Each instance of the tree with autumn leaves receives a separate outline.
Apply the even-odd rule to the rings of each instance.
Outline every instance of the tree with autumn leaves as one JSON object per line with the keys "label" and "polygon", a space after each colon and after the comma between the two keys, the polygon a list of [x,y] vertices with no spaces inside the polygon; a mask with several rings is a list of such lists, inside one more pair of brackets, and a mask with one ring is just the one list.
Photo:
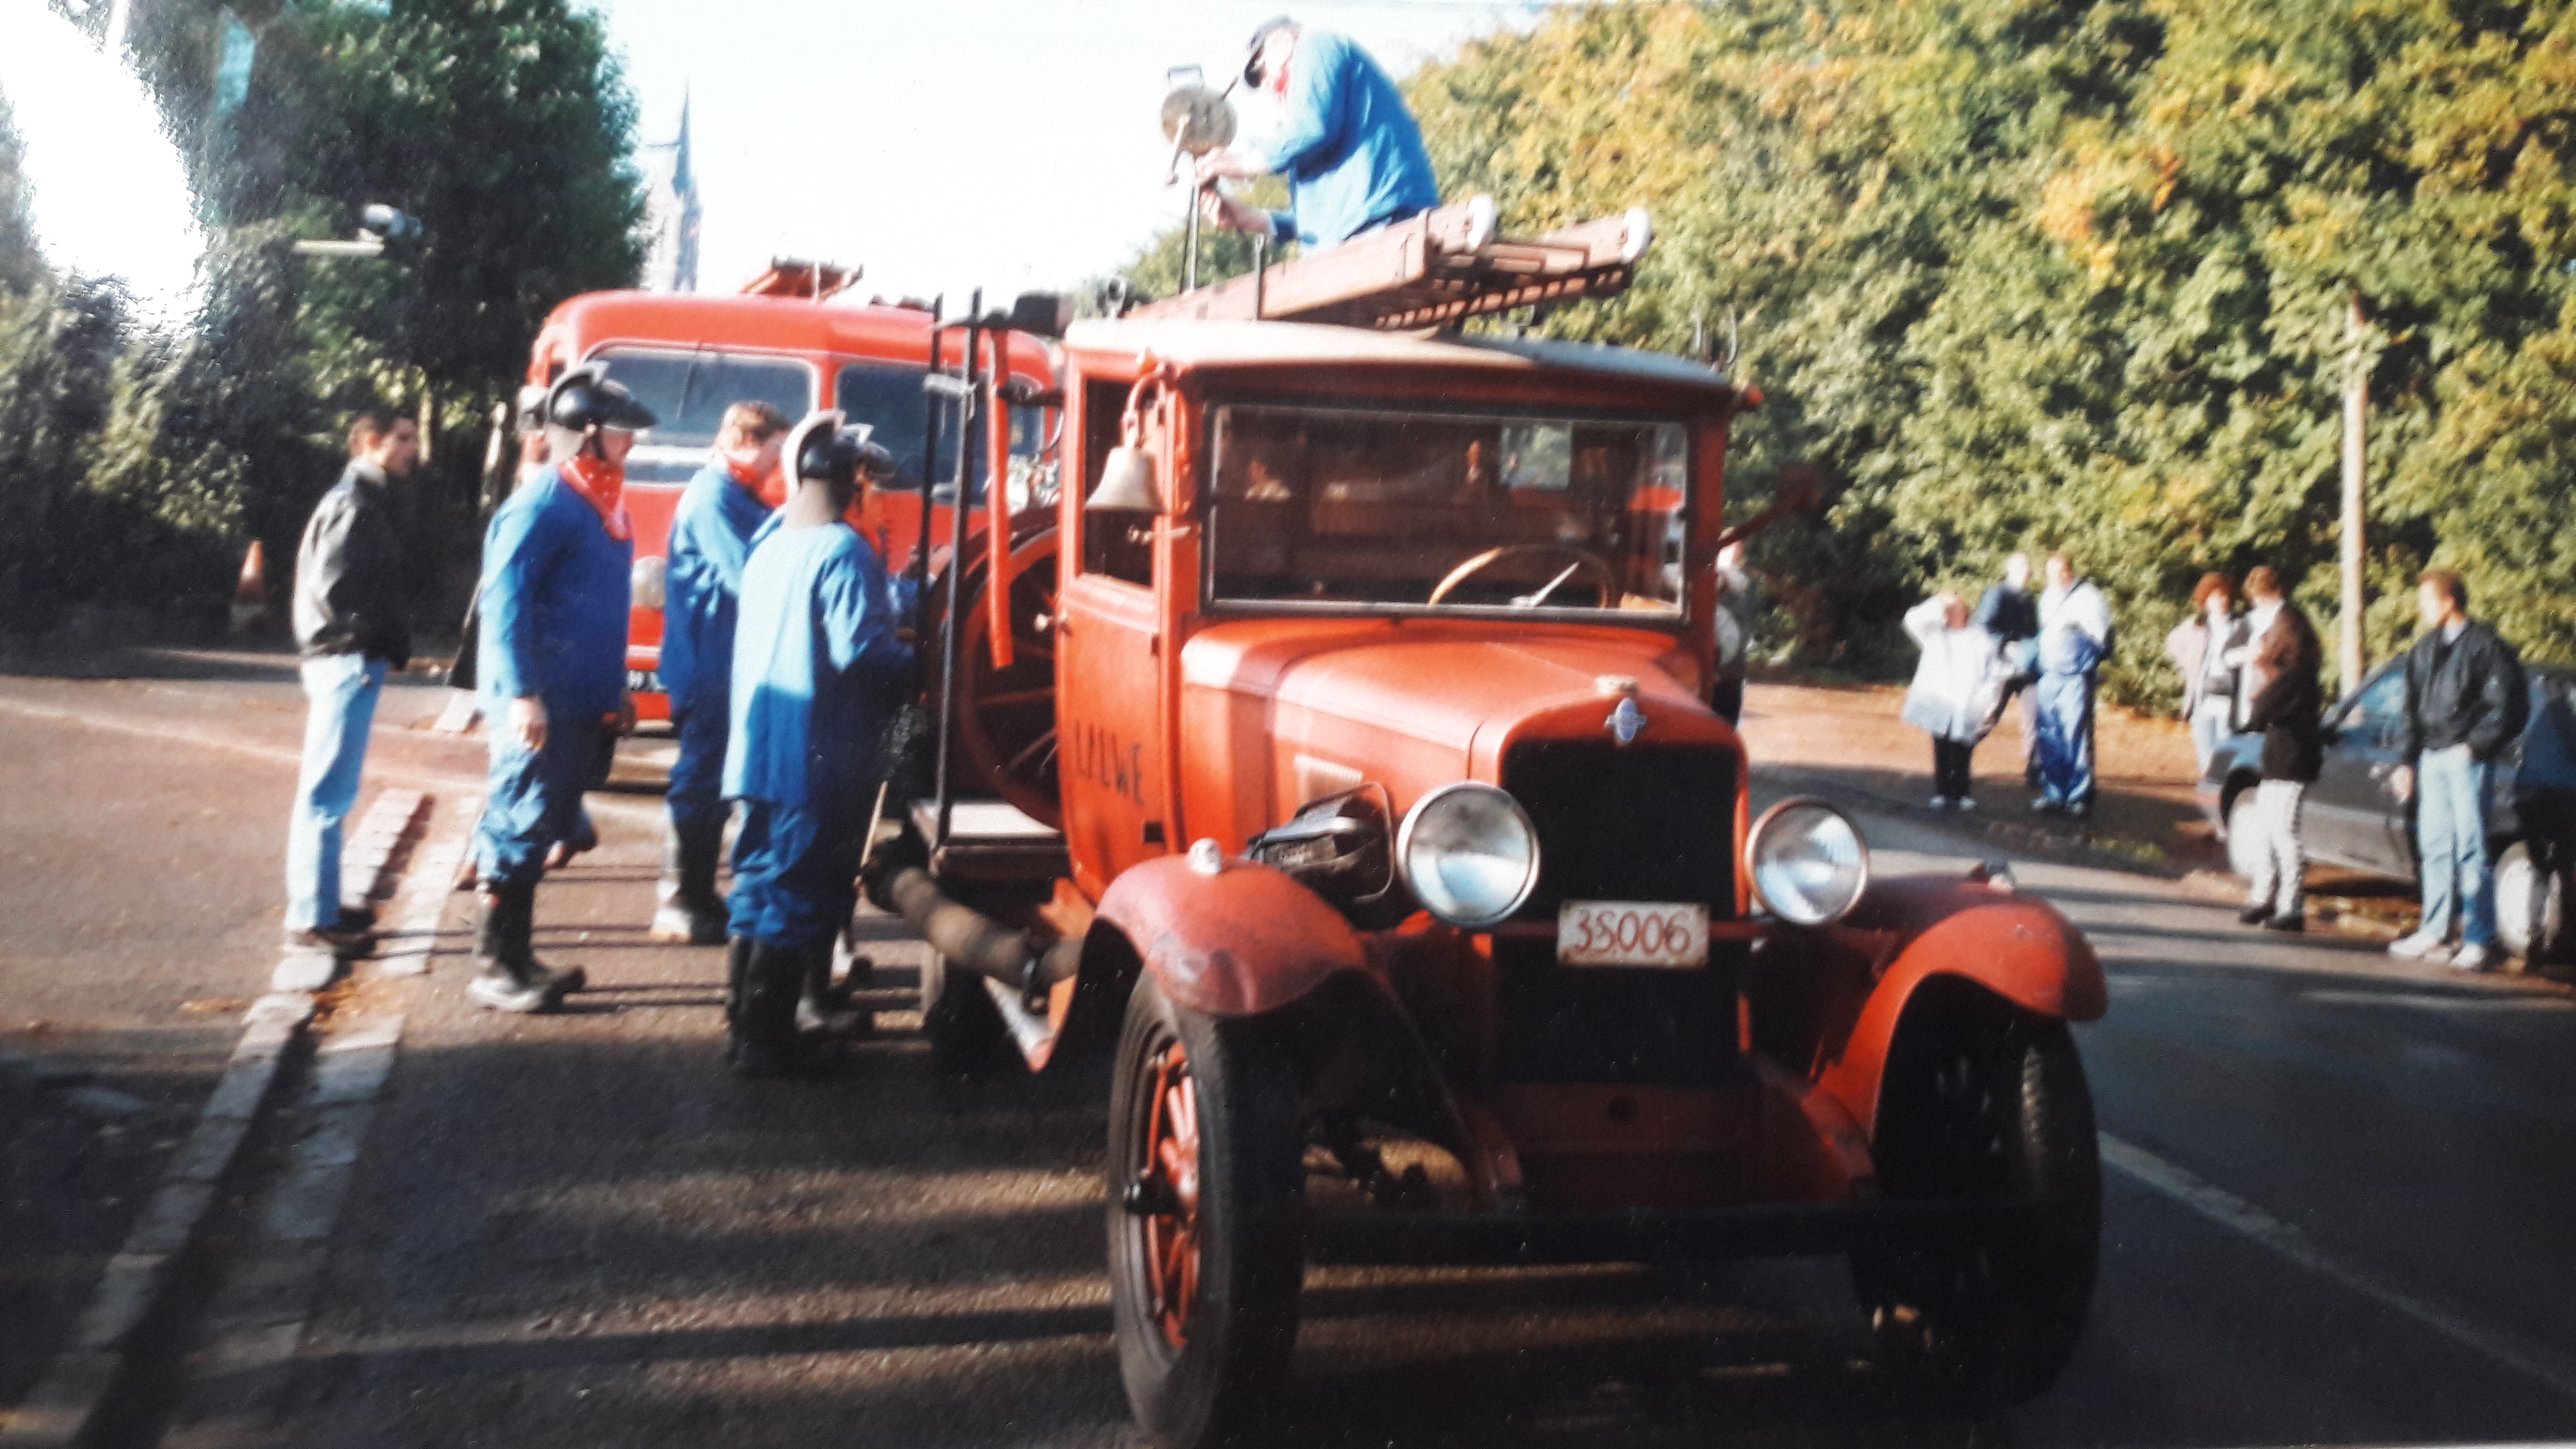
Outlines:
{"label": "tree with autumn leaves", "polygon": [[1783,530],[1756,546],[1798,658],[1867,667],[1890,646],[1900,606],[1938,585],[1976,586],[2014,549],[2068,548],[2113,595],[2123,624],[2112,687],[2139,700],[2171,689],[2156,648],[2200,572],[2275,563],[2320,618],[2334,617],[2341,394],[2353,367],[2369,380],[2369,642],[2381,659],[2411,631],[2412,575],[2436,563],[2466,572],[2480,610],[2535,658],[2576,656],[2576,649],[2576,176],[2576,7],[2337,0],[2100,0],[2096,3],[1731,0],[1727,5],[1604,5],[1564,10],[1422,70],[1407,85],[1447,195],[1495,194],[1509,231],[1528,233],[1642,204],[1657,217],[1658,246],[1628,294],[1543,317],[1548,333],[1681,351],[1699,328],[1742,339],[1738,368],[1769,400],[1739,427],[1729,507],[1758,506],[1783,464],[1813,460],[1845,485],[1823,525]]}

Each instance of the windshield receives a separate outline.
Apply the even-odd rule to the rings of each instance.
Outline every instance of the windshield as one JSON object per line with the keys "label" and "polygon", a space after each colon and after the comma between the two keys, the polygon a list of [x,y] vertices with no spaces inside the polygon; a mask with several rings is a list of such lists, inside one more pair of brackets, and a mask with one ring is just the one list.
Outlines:
{"label": "windshield", "polygon": [[[874,426],[873,440],[890,449],[899,467],[898,488],[920,487],[926,417],[922,382],[926,368],[892,363],[849,363],[839,368],[833,404],[855,422]],[[958,415],[955,403],[946,403],[942,414],[939,450],[933,473],[937,496],[944,496],[955,474]],[[1011,449],[1014,459],[1035,459],[1043,439],[1041,410],[1033,407],[1011,408]],[[976,499],[982,495],[981,438],[969,461],[975,464],[968,494]],[[1025,470],[1014,467],[1015,483]]]}
{"label": "windshield", "polygon": [[1209,511],[1212,598],[1218,602],[1601,609],[1679,614],[1688,429],[1672,422],[1235,405],[1215,410],[1215,488]]}
{"label": "windshield", "polygon": [[726,409],[735,402],[758,400],[772,404],[793,423],[813,407],[811,372],[804,363],[791,359],[703,350],[671,351],[613,347],[600,353],[612,379],[624,385],[660,419],[656,426],[640,433],[626,470],[630,482],[684,481],[704,465]]}

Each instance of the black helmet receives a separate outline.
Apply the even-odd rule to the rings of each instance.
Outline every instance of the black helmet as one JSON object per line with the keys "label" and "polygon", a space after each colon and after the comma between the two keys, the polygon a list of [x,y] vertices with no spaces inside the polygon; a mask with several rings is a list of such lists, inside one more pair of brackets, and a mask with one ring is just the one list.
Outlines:
{"label": "black helmet", "polygon": [[658,422],[657,414],[634,399],[626,387],[609,379],[605,363],[593,362],[566,370],[551,386],[545,397],[544,423],[582,434],[594,428],[630,432],[652,427]]}
{"label": "black helmet", "polygon": [[887,450],[869,440],[873,429],[868,425],[849,425],[839,409],[812,412],[792,430],[782,451],[787,464],[791,486],[810,481],[828,481],[854,487],[863,471],[871,480],[882,481],[896,473],[896,461]]}

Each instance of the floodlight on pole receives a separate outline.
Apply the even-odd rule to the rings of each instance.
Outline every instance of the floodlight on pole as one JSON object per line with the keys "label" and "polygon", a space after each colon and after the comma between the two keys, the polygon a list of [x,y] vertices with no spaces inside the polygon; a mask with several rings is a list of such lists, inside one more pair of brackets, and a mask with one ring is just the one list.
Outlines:
{"label": "floodlight on pole", "polygon": [[362,209],[360,230],[355,240],[299,240],[292,244],[293,253],[301,256],[357,258],[378,258],[384,255],[389,243],[416,243],[424,232],[419,220],[389,205],[371,202]]}

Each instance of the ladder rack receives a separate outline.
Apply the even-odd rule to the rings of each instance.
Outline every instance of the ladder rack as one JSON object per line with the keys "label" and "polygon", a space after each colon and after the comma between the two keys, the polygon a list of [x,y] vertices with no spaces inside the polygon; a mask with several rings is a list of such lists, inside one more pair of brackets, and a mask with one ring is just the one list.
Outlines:
{"label": "ladder rack", "polygon": [[1478,236],[1478,205],[1454,204],[1243,277],[1135,308],[1131,318],[1175,320],[1282,320],[1401,330],[1443,326],[1467,317],[1580,298],[1613,296],[1627,288],[1651,239],[1651,224],[1642,208],[1523,239]]}

